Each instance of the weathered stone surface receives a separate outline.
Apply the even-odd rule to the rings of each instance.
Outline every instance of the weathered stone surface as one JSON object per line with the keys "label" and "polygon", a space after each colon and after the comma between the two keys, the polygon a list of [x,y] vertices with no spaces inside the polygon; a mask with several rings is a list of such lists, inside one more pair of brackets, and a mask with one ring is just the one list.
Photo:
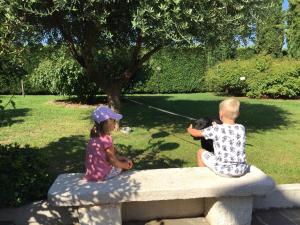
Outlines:
{"label": "weathered stone surface", "polygon": [[210,225],[250,225],[251,223],[253,200],[251,196],[246,197],[230,197],[210,198],[206,199],[205,206],[206,204],[205,215],[206,219]]}
{"label": "weathered stone surface", "polygon": [[120,204],[113,204],[115,205],[108,204],[110,205],[92,206],[78,208],[79,220],[80,225],[122,225],[121,213],[121,209]]}
{"label": "weathered stone surface", "polygon": [[297,184],[284,184],[278,185],[272,191],[268,192],[265,196],[257,197],[254,200],[254,208],[260,209],[277,208],[285,208],[300,207],[300,183],[295,183]]}
{"label": "weathered stone surface", "polygon": [[83,174],[74,173],[72,174],[63,174],[59,176],[51,187],[48,193],[48,199],[51,204],[57,206],[84,206],[136,201],[152,201],[217,197],[242,196],[257,196],[264,195],[274,188],[274,184],[273,180],[256,167],[251,166],[251,172],[240,178],[229,178],[217,176],[207,168],[182,168],[160,169],[136,171],[127,172],[113,179],[102,182],[87,182],[81,179]]}

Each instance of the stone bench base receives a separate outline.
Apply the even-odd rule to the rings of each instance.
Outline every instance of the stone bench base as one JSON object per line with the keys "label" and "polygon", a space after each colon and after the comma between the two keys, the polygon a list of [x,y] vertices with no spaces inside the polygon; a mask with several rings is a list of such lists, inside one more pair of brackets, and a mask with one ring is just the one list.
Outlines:
{"label": "stone bench base", "polygon": [[[82,179],[83,174],[63,174],[59,176],[51,187],[48,193],[48,202],[54,206],[67,206],[78,207],[79,220],[82,225],[121,225],[122,221],[122,212],[121,208],[122,204],[132,203],[134,204],[159,202],[163,204],[168,201],[182,201],[192,199],[198,199],[203,201],[203,208],[199,207],[199,215],[203,213],[210,225],[250,225],[254,196],[263,196],[272,190],[275,186],[273,180],[256,167],[251,166],[250,172],[244,176],[239,178],[228,178],[218,176],[207,168],[179,168],[133,171],[124,173],[110,180],[101,182],[87,182]],[[181,207],[178,204],[173,207]]]}
{"label": "stone bench base", "polygon": [[[251,221],[253,202],[252,197],[223,197],[221,198],[213,198],[205,199],[205,217],[210,225],[250,225]],[[80,225],[122,225],[121,204],[107,204],[107,205],[84,207],[78,208],[79,219]]]}

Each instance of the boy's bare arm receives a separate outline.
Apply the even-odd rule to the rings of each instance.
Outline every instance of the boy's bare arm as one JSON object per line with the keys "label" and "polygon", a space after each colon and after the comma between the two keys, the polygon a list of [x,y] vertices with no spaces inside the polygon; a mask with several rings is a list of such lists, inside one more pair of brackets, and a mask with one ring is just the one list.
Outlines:
{"label": "boy's bare arm", "polygon": [[195,129],[191,126],[193,125],[191,123],[190,126],[187,128],[187,132],[194,137],[203,137],[203,132],[200,130]]}

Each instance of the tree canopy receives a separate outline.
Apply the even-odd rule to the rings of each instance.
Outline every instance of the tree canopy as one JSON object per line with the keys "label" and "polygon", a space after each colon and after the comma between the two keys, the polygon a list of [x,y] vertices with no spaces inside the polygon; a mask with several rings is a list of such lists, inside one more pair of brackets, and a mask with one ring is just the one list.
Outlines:
{"label": "tree canopy", "polygon": [[282,0],[272,0],[270,5],[265,11],[266,16],[258,20],[257,24],[256,41],[256,49],[258,53],[272,54],[273,56],[280,57],[282,53],[282,49],[284,38],[284,21],[282,7]]}
{"label": "tree canopy", "polygon": [[120,99],[121,90],[134,76],[137,69],[155,53],[165,46],[183,46],[198,45],[213,46],[225,40],[231,40],[250,33],[253,28],[253,24],[260,15],[269,1],[259,0],[241,0],[237,1],[227,0],[211,0],[203,1],[181,0],[130,0],[124,1],[114,0],[0,0],[0,10],[2,46],[13,46],[26,45],[34,43],[46,43],[63,44],[67,46],[73,57],[82,67],[86,75],[98,85],[108,96],[109,104],[118,110],[120,106]]}

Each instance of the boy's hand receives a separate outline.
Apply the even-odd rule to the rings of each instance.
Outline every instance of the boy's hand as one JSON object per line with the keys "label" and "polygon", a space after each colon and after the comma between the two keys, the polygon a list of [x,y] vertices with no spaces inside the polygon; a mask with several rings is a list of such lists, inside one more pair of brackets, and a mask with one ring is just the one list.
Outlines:
{"label": "boy's hand", "polygon": [[187,129],[187,131],[190,135],[191,133],[193,128],[191,123],[190,125]]}
{"label": "boy's hand", "polygon": [[193,125],[191,123],[190,125],[187,129],[187,131],[191,136],[196,137],[202,137],[203,136],[202,131],[195,129],[191,126]]}

